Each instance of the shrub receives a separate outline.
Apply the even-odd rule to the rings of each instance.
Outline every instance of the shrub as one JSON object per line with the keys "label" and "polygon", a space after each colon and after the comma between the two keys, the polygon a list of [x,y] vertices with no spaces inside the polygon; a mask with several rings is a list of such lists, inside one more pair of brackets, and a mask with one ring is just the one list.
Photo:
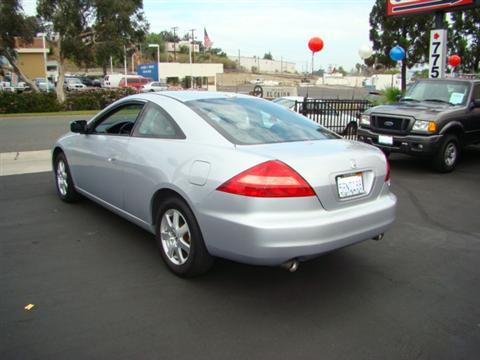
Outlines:
{"label": "shrub", "polygon": [[34,92],[14,93],[1,91],[0,94],[0,113],[20,113],[43,112],[53,112],[62,110],[63,106],[58,102],[55,93]]}
{"label": "shrub", "polygon": [[389,87],[384,90],[382,94],[382,102],[385,103],[389,104],[397,102],[397,98],[403,94],[401,90],[397,88],[393,87]]}
{"label": "shrub", "polygon": [[99,110],[103,109],[112,103],[126,96],[131,95],[136,93],[135,89],[127,88],[121,89],[94,89],[69,93],[64,104],[66,110]]}

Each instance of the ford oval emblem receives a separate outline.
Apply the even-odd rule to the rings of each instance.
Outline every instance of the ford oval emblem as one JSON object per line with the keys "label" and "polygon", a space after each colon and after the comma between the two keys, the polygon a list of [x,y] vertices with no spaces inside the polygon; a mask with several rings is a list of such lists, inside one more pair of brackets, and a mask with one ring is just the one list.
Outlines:
{"label": "ford oval emblem", "polygon": [[391,127],[395,124],[391,121],[385,121],[384,124],[386,126]]}

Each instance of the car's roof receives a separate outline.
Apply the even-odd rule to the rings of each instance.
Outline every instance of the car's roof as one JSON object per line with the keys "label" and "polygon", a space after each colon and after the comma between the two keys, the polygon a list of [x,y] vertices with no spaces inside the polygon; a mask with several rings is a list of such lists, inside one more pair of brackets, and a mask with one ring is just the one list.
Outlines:
{"label": "car's roof", "polygon": [[173,98],[182,102],[186,102],[195,100],[216,99],[237,97],[240,98],[253,98],[250,96],[236,93],[224,92],[197,91],[188,91],[182,90],[184,91],[163,91],[160,93],[156,93],[156,95],[164,96],[168,97]]}

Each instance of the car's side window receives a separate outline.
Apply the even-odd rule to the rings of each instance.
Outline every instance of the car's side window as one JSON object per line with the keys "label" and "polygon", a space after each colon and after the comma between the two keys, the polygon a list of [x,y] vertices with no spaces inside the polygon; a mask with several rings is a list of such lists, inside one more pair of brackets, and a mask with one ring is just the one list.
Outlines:
{"label": "car's side window", "polygon": [[477,101],[480,101],[480,85],[476,85],[474,89],[473,99]]}
{"label": "car's side window", "polygon": [[143,104],[130,104],[119,108],[115,110],[104,118],[97,124],[95,126],[93,130],[93,134],[105,134],[128,135],[130,134],[134,126],[135,122],[142,110],[144,106]]}
{"label": "car's side window", "polygon": [[179,127],[167,112],[157,105],[150,103],[145,110],[139,124],[134,131],[134,136],[145,137],[165,138],[172,139],[185,139],[186,137]]}

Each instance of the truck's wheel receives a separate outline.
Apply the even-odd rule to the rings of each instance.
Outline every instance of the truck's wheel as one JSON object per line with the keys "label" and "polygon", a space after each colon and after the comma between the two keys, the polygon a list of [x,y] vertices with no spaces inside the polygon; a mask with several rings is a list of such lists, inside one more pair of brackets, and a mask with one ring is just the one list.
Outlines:
{"label": "truck's wheel", "polygon": [[447,134],[444,138],[440,147],[438,151],[434,156],[433,161],[433,165],[434,169],[438,171],[443,173],[450,172],[454,170],[458,162],[460,155],[461,148],[457,136],[451,134]]}

